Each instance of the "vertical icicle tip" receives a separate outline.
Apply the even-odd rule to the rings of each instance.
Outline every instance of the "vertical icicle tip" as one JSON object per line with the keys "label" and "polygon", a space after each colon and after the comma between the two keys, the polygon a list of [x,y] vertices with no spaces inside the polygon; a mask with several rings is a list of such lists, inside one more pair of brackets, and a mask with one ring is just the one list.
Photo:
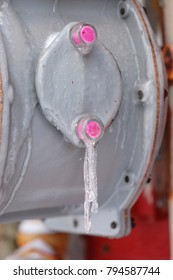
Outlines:
{"label": "vertical icicle tip", "polygon": [[85,149],[84,170],[84,182],[85,190],[84,213],[84,219],[85,231],[90,233],[91,229],[91,214],[93,213],[97,213],[98,209],[98,204],[97,197],[98,199],[97,177],[97,144],[99,140],[100,140],[104,133],[104,126],[101,121],[95,118],[88,117],[90,118],[84,118],[78,123],[77,130],[78,137],[82,140],[85,145]]}

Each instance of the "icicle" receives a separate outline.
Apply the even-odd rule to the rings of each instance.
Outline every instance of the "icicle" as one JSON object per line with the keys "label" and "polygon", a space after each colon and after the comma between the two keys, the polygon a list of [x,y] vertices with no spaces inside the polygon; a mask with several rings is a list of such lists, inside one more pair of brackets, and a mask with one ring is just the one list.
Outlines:
{"label": "icicle", "polygon": [[97,200],[98,196],[97,191],[98,193],[97,184],[97,151],[96,146],[99,140],[100,140],[104,133],[104,125],[99,119],[92,116],[93,117],[86,117],[81,120],[78,124],[77,127],[77,131],[78,137],[82,140],[85,145],[85,149],[84,172],[85,197],[84,206],[84,219],[85,229],[88,233],[91,229],[91,214],[93,213],[97,213],[98,209],[98,202]]}
{"label": "icicle", "polygon": [[84,212],[84,216],[85,222],[84,220],[85,225],[85,229],[88,233],[91,229],[91,213],[97,213],[98,209],[97,194],[97,170],[96,172],[97,166],[97,152],[95,142],[94,144],[92,140],[86,139],[86,141],[84,141],[86,147],[84,165],[84,174],[85,194]]}

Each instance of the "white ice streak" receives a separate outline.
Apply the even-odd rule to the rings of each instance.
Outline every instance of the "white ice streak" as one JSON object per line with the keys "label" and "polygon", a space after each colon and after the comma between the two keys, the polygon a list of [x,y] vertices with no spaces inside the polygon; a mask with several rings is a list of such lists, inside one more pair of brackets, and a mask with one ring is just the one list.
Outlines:
{"label": "white ice streak", "polygon": [[97,154],[96,145],[92,140],[86,139],[84,141],[86,149],[85,153],[84,168],[84,176],[85,192],[84,213],[84,219],[85,229],[88,233],[91,229],[91,213],[97,213],[98,209],[97,194]]}

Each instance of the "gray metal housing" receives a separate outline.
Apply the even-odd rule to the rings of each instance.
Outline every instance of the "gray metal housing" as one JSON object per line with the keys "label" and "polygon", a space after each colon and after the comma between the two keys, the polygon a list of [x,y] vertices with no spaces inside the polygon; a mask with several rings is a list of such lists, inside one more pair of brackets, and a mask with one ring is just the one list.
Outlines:
{"label": "gray metal housing", "polygon": [[[106,129],[104,136],[98,145],[98,191],[99,213],[93,216],[92,230],[90,234],[106,236],[119,237],[129,234],[131,229],[130,216],[130,210],[140,194],[148,178],[155,158],[159,149],[164,130],[167,102],[165,74],[160,52],[145,14],[137,0],[89,0],[85,1],[79,0],[32,0],[28,1],[18,0],[4,1],[0,0],[0,64],[2,83],[0,95],[3,108],[0,112],[2,121],[0,153],[0,223],[31,218],[49,218],[46,223],[54,230],[80,233],[84,233],[83,220],[83,206],[84,196],[83,167],[84,149],[80,148],[71,125],[80,116],[92,113],[99,116],[105,125]],[[98,44],[92,53],[93,59],[90,64],[86,63],[86,76],[82,78],[82,69],[78,63],[81,58],[78,55],[76,63],[74,59],[78,53],[69,46],[65,53],[61,48],[61,44],[67,46],[69,25],[76,22],[84,22],[92,24],[96,28],[98,35]],[[104,69],[109,65],[109,71],[103,74],[102,67],[98,68],[95,77],[92,71],[92,77],[89,81],[89,90],[95,85],[95,95],[86,89],[86,79],[99,59]],[[73,92],[78,94],[75,100],[71,96],[71,87],[66,84],[68,78],[73,81],[78,79],[78,85]],[[40,74],[39,68],[46,59],[46,70]],[[45,104],[50,106],[51,116],[45,113]],[[67,101],[69,105],[65,107],[66,101],[61,92],[68,93]],[[83,105],[76,107],[76,101],[80,97]],[[70,68],[73,64],[78,66],[74,71]],[[58,50],[59,54],[52,54],[52,50]],[[112,103],[116,96],[118,102]],[[54,81],[53,86],[48,83]],[[105,45],[106,52],[102,51]]]}

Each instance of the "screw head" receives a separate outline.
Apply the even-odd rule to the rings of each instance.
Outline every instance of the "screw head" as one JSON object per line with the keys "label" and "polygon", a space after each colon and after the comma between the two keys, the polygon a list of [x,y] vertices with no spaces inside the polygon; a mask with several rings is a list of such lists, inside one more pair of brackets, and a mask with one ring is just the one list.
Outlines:
{"label": "screw head", "polygon": [[122,19],[126,19],[124,18],[128,17],[129,13],[129,7],[128,3],[127,3],[124,1],[120,1],[119,4],[119,13]]}
{"label": "screw head", "polygon": [[98,118],[90,116],[82,118],[77,124],[76,127],[77,130],[76,131],[79,138],[80,139],[84,141],[84,139],[88,139],[87,138],[92,140],[95,142],[99,141],[102,137],[104,133],[104,126],[102,122]]}
{"label": "screw head", "polygon": [[117,227],[117,224],[114,220],[111,224],[111,228],[114,229],[118,228]]}
{"label": "screw head", "polygon": [[88,54],[91,50],[97,39],[97,32],[95,28],[91,25],[89,24],[79,23],[75,25],[74,25],[70,32],[70,34],[71,42],[78,51],[80,53],[84,55]]}
{"label": "screw head", "polygon": [[121,15],[123,16],[124,15],[126,11],[124,7],[123,6],[120,10]]}
{"label": "screw head", "polygon": [[101,136],[102,132],[102,131],[101,127],[99,123],[95,121],[92,121],[88,123],[86,127],[86,133],[89,137],[93,139],[98,138]]}
{"label": "screw head", "polygon": [[128,175],[126,175],[125,178],[125,182],[128,183],[130,182],[130,179]]}
{"label": "screw head", "polygon": [[93,44],[96,40],[97,36],[96,31],[91,25],[86,25],[84,26],[83,26],[80,32],[80,35],[83,42],[87,44]]}
{"label": "screw head", "polygon": [[141,100],[143,99],[144,95],[143,91],[141,90],[139,90],[138,93],[138,99]]}

